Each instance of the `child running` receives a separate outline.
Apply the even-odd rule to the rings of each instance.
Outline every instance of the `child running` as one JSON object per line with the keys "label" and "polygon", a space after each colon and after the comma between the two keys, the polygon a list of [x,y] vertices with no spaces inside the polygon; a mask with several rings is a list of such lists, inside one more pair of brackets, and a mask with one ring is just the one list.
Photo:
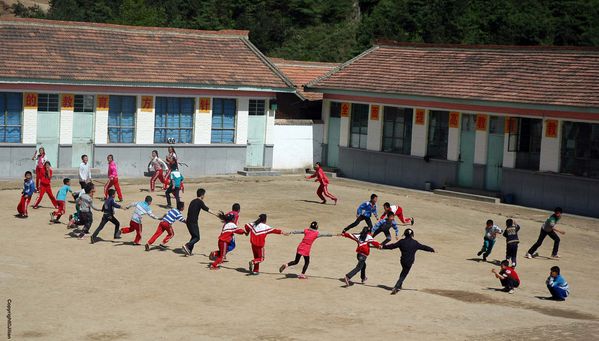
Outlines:
{"label": "child running", "polygon": [[499,273],[496,272],[496,269],[492,269],[492,273],[494,274],[496,278],[500,279],[501,284],[504,288],[504,291],[513,294],[515,288],[519,287],[520,283],[519,277],[515,270],[511,267],[509,267],[509,263],[506,259],[501,262],[501,269]]}
{"label": "child running", "polygon": [[33,206],[34,210],[35,209],[39,208],[39,204],[46,193],[47,193],[55,209],[58,208],[56,200],[52,192],[51,183],[52,176],[52,172],[51,163],[47,160],[44,165],[44,171],[41,175],[39,182],[40,182],[39,194],[37,199]]}
{"label": "child running", "polygon": [[105,226],[108,221],[114,224],[114,239],[120,239],[121,232],[120,231],[120,222],[116,219],[114,209],[121,209],[121,205],[117,204],[114,199],[115,197],[115,189],[108,189],[108,197],[105,201],[102,208],[103,215],[100,224],[94,232],[91,237],[91,245],[98,241],[98,236],[99,234]]}
{"label": "child running", "polygon": [[568,297],[570,293],[570,289],[568,284],[564,277],[560,273],[560,269],[557,265],[550,268],[550,274],[546,281],[547,287],[551,294],[551,298],[550,299],[558,301],[564,301]]}
{"label": "child running", "polygon": [[101,211],[101,209],[96,208],[93,203],[93,196],[95,192],[95,186],[90,183],[85,187],[85,193],[79,195],[76,201],[79,205],[80,210],[79,215],[79,219],[76,223],[76,225],[83,225],[83,230],[79,233],[78,238],[81,239],[87,234],[88,234],[93,222],[93,215],[91,210]]}
{"label": "child running", "polygon": [[46,157],[45,150],[43,147],[39,147],[39,152],[36,150],[33,155],[32,160],[36,160],[35,175],[36,173],[35,186],[35,187],[38,191],[40,188],[40,180],[43,178],[45,170],[45,165],[46,161],[48,161]]}
{"label": "child running", "polygon": [[170,194],[173,193],[177,204],[181,202],[180,198],[180,194],[181,184],[184,179],[183,175],[179,171],[176,164],[172,165],[174,167],[169,176],[170,180],[169,186],[165,193],[167,202],[167,205],[170,209],[171,205],[171,199]]}
{"label": "child running", "polygon": [[365,221],[370,229],[372,229],[373,225],[370,217],[373,215],[378,219],[377,209],[376,204],[378,197],[376,194],[372,194],[369,201],[363,202],[358,208],[356,214],[356,220],[351,224],[344,228],[342,232],[344,233],[358,225],[361,221]]}
{"label": "child running", "polygon": [[150,206],[152,202],[152,196],[146,196],[144,201],[134,202],[130,204],[126,208],[128,209],[135,206],[135,210],[130,221],[129,226],[122,228],[121,231],[122,234],[126,234],[136,232],[136,235],[134,241],[134,245],[140,245],[142,229],[142,219],[143,215],[147,215],[156,220],[160,219],[152,213]]}
{"label": "child running", "polygon": [[167,248],[166,244],[174,235],[173,225],[175,221],[180,221],[186,224],[186,221],[181,212],[184,210],[184,203],[179,201],[177,203],[177,207],[169,210],[162,219],[158,226],[156,231],[152,237],[148,241],[145,245],[145,250],[150,252],[150,246],[161,236],[163,232],[167,231],[167,234],[159,246],[163,250]]}
{"label": "child running", "polygon": [[385,218],[378,221],[374,226],[372,230],[373,238],[382,232],[385,234],[386,239],[382,243],[383,246],[391,241],[391,235],[389,230],[392,228],[395,230],[395,239],[398,240],[399,230],[397,224],[394,219],[396,215],[391,211],[385,213]]}
{"label": "child running", "polygon": [[318,223],[314,220],[310,225],[310,227],[302,231],[293,231],[289,234],[304,234],[304,237],[300,243],[297,248],[296,255],[294,260],[282,265],[279,269],[279,272],[282,273],[287,267],[297,265],[302,257],[304,258],[304,265],[301,274],[297,276],[300,279],[307,279],[305,274],[308,268],[310,261],[310,253],[312,245],[317,238],[324,237],[332,237],[332,234],[322,233],[318,232]]}
{"label": "child running", "polygon": [[249,261],[249,269],[250,275],[258,275],[260,265],[265,259],[265,255],[264,251],[265,247],[265,241],[268,234],[278,234],[289,235],[288,233],[284,233],[281,229],[276,229],[266,225],[267,218],[267,214],[260,214],[257,220],[251,223],[245,224],[245,231],[250,234],[250,241],[254,258],[253,260]]}
{"label": "child running", "polygon": [[351,278],[359,272],[361,273],[361,280],[363,284],[367,281],[366,272],[366,261],[370,251],[371,246],[381,249],[383,247],[374,239],[370,233],[371,227],[365,226],[362,230],[360,234],[350,234],[346,232],[342,232],[342,236],[354,240],[358,245],[356,250],[358,263],[355,268],[345,275],[344,280],[348,288],[351,284]]}
{"label": "child running", "polygon": [[229,213],[227,214],[219,213],[218,216],[221,220],[223,222],[223,226],[218,241],[218,250],[211,252],[209,258],[214,260],[210,267],[211,270],[218,270],[220,265],[223,261],[229,249],[229,245],[233,239],[234,234],[248,234],[248,232],[242,228],[238,228],[235,222],[237,219],[237,215]]}
{"label": "child running", "polygon": [[61,216],[65,214],[65,209],[67,193],[74,194],[70,187],[70,179],[66,177],[63,181],[63,186],[58,190],[56,198],[58,207],[56,211],[50,213],[50,222],[55,223],[59,223]]}
{"label": "child running", "polygon": [[118,178],[117,166],[112,154],[107,155],[108,167],[108,180],[104,187],[104,195],[105,199],[108,198],[108,190],[113,186],[114,186],[120,202],[124,201],[120,186]]}
{"label": "child running", "polygon": [[28,218],[28,213],[27,208],[32,197],[36,190],[35,184],[32,178],[32,172],[26,171],[24,175],[24,179],[23,188],[21,195],[21,199],[17,207],[18,217],[23,218]]}
{"label": "child running", "polygon": [[394,295],[402,289],[402,286],[414,263],[415,259],[415,255],[418,250],[435,253],[435,250],[428,246],[421,244],[413,238],[414,236],[414,231],[409,228],[404,231],[404,238],[394,244],[388,245],[383,245],[383,249],[391,250],[394,249],[399,248],[401,252],[400,265],[401,263],[402,269],[399,278],[391,292],[391,295]]}
{"label": "child running", "polygon": [[[238,203],[233,203],[231,211],[228,212],[224,215],[231,215],[233,216],[233,220],[232,222],[236,225],[238,224],[240,209],[240,204]],[[235,236],[233,233],[231,240],[228,244],[227,252],[224,256],[224,257],[223,261],[227,259],[226,256],[234,250],[236,246]],[[210,253],[209,258],[212,262],[216,259],[217,255],[216,253]],[[216,216],[218,217],[221,216],[220,213]]]}
{"label": "child running", "polygon": [[477,256],[483,255],[483,261],[487,262],[487,258],[491,253],[495,243],[497,235],[503,232],[498,226],[494,224],[493,220],[488,219],[486,223],[485,232],[483,240],[483,244],[481,250],[477,254]]}
{"label": "child running", "polygon": [[552,253],[552,258],[561,258],[558,254],[559,249],[560,239],[556,232],[557,232],[563,235],[566,233],[556,227],[557,224],[561,218],[562,212],[562,208],[556,207],[553,214],[549,217],[541,227],[540,233],[538,239],[534,245],[529,249],[525,257],[529,259],[538,256],[537,250],[542,244],[546,236],[549,236],[554,242]]}
{"label": "child running", "polygon": [[307,181],[309,179],[316,178],[315,182],[319,182],[320,184],[316,192],[318,196],[322,201],[321,204],[326,204],[326,196],[334,201],[336,206],[338,199],[328,191],[329,180],[322,168],[320,162],[316,162],[315,167],[314,166],[315,171],[313,175],[306,177]]}
{"label": "child running", "polygon": [[503,233],[503,235],[506,239],[506,258],[510,263],[510,267],[515,268],[517,264],[517,253],[518,249],[519,241],[518,233],[521,227],[512,219],[506,219],[506,228]]}
{"label": "child running", "polygon": [[414,225],[415,221],[413,217],[408,218],[404,217],[403,212],[403,208],[398,205],[390,205],[389,201],[383,204],[384,212],[381,216],[381,219],[384,219],[386,215],[390,212],[394,213],[401,223],[405,225],[409,224],[410,225]]}
{"label": "child running", "polygon": [[158,157],[158,151],[153,149],[150,163],[148,165],[148,169],[151,173],[152,169],[154,172],[150,180],[150,192],[154,192],[155,188],[155,184],[157,179],[164,185],[167,183],[164,177],[164,171],[168,169],[168,167],[164,161]]}

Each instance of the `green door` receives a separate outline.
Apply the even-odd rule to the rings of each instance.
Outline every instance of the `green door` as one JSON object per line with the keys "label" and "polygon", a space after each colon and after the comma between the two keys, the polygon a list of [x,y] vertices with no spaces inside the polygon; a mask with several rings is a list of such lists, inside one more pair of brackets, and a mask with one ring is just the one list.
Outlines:
{"label": "green door", "polygon": [[474,165],[475,137],[475,122],[476,116],[471,114],[462,114],[461,124],[460,143],[459,165],[458,170],[458,185],[462,187],[472,187],[473,183]]}
{"label": "green door", "polygon": [[91,164],[93,164],[93,153],[94,115],[93,109],[94,105],[94,96],[90,95],[75,95],[75,110],[73,120],[72,154],[72,167],[78,167],[81,162],[81,155],[88,155]]}
{"label": "green door", "polygon": [[57,168],[58,166],[59,135],[60,117],[60,112],[38,112],[37,144],[37,148],[42,147],[45,149],[46,154],[46,158],[50,161],[53,168]]}
{"label": "green door", "polygon": [[504,117],[491,116],[489,120],[488,150],[487,157],[487,161],[485,181],[485,189],[492,191],[499,191],[501,187],[502,167],[503,162],[504,140]]}
{"label": "green door", "polygon": [[262,114],[263,115],[250,115],[248,125],[247,153],[246,160],[247,166],[254,167],[259,167],[263,166],[264,156],[264,150],[266,126],[266,115]]}
{"label": "green door", "polygon": [[329,121],[328,130],[327,158],[326,164],[330,167],[337,167],[338,163],[339,148],[340,134],[340,117],[330,117]]}

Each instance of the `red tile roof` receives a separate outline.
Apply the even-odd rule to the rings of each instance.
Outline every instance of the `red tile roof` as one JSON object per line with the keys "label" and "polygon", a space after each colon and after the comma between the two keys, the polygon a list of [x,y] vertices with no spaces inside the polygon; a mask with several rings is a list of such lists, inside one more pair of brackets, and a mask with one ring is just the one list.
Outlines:
{"label": "red tile roof", "polygon": [[456,46],[396,43],[376,46],[322,77],[307,85],[308,91],[321,91],[340,89],[382,94],[499,102],[599,108],[599,49],[555,47]]}
{"label": "red tile roof", "polygon": [[323,96],[322,93],[309,92],[305,92],[303,86],[309,82],[314,80],[324,75],[340,65],[336,63],[312,62],[289,60],[278,58],[269,58],[295,85],[299,95],[302,96],[308,100],[322,100]]}
{"label": "red tile roof", "polygon": [[9,18],[0,20],[0,81],[14,81],[61,82],[79,84],[103,84],[203,88],[253,88],[293,92],[293,84],[248,40],[248,31],[231,30],[207,31],[167,28],[127,26],[105,24]]}

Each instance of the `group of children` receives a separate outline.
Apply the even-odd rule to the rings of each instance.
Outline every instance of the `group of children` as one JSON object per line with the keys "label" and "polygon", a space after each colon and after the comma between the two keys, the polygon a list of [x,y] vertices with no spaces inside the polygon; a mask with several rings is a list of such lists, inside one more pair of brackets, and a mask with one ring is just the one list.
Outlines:
{"label": "group of children", "polygon": [[[484,233],[482,249],[476,255],[481,256],[483,261],[487,261],[487,258],[492,252],[497,236],[501,234],[506,238],[506,255],[504,260],[500,264],[501,269],[498,273],[494,268],[491,272],[500,280],[505,292],[514,293],[514,289],[520,286],[520,279],[515,269],[517,265],[517,254],[519,242],[518,232],[522,228],[512,219],[507,219],[505,230],[494,224],[493,220],[487,220]],[[553,214],[542,224],[538,241],[527,251],[526,258],[533,258],[539,255],[536,251],[542,244],[544,239],[548,234],[554,241],[553,249],[551,257],[555,259],[560,258],[558,253],[560,240],[556,233],[566,234],[555,226],[560,219],[563,211],[561,207],[556,207]],[[551,268],[549,279],[547,279],[547,285],[553,299],[563,301],[569,294],[569,287],[565,279],[561,276],[559,267],[555,266]]]}
{"label": "group of children", "polygon": [[[96,188],[92,182],[87,155],[83,155],[79,171],[79,180],[82,190],[73,193],[68,177],[64,179],[55,199],[51,187],[52,169],[42,147],[34,154],[36,179],[34,183],[32,172],[26,171],[21,199],[17,208],[19,217],[28,217],[27,207],[34,193],[40,193],[33,207],[37,208],[44,195],[47,194],[56,210],[50,213],[52,222],[58,222],[65,213],[66,199],[69,192],[75,198],[77,212],[69,218],[68,228],[83,226],[76,236],[82,238],[89,233],[93,222],[92,210],[101,211],[102,217],[100,223],[89,239],[93,245],[99,240],[99,234],[109,221],[114,225],[114,239],[120,239],[122,234],[136,233],[133,243],[139,246],[142,238],[142,217],[146,215],[160,221],[155,232],[145,245],[145,250],[149,251],[158,238],[166,231],[166,235],[159,245],[163,250],[174,235],[173,225],[177,220],[187,225],[191,238],[182,248],[185,254],[192,255],[194,244],[199,241],[198,215],[202,209],[218,217],[223,224],[217,242],[217,249],[210,253],[210,269],[217,271],[229,252],[235,248],[235,235],[249,235],[253,256],[248,265],[250,275],[259,274],[261,264],[265,259],[266,237],[270,234],[302,234],[303,238],[297,247],[294,260],[280,266],[279,273],[285,271],[288,267],[298,265],[303,256],[304,265],[298,278],[305,279],[310,262],[310,251],[315,240],[321,237],[341,236],[356,241],[356,266],[344,276],[345,285],[350,286],[352,278],[359,273],[362,283],[366,282],[366,262],[371,247],[390,250],[400,248],[402,271],[391,293],[395,294],[400,290],[414,263],[415,253],[419,250],[435,252],[433,248],[421,244],[414,239],[414,231],[410,228],[404,229],[403,238],[399,241],[399,226],[412,226],[415,222],[413,217],[404,217],[403,210],[399,205],[383,204],[384,211],[379,220],[377,209],[378,196],[374,194],[357,208],[355,221],[344,228],[339,235],[318,232],[318,224],[315,220],[304,230],[287,232],[267,225],[267,214],[261,214],[252,222],[245,224],[243,228],[238,227],[240,206],[237,202],[228,213],[214,213],[202,202],[206,191],[199,188],[196,199],[191,202],[186,220],[182,213],[186,207],[178,195],[183,189],[183,178],[178,169],[177,157],[173,147],[169,147],[167,162],[160,159],[156,150],[152,151],[152,157],[148,168],[154,172],[150,181],[150,191],[155,191],[155,180],[160,180],[165,190],[169,209],[162,218],[157,217],[151,210],[152,197],[148,196],[142,201],[129,204],[123,209],[135,208],[128,226],[120,228],[120,223],[115,216],[115,210],[124,208],[114,200],[116,195],[121,203],[123,198],[118,179],[117,167],[113,155],[108,155],[108,180],[104,187],[105,201],[100,209],[92,203]],[[493,249],[497,236],[501,234],[506,238],[506,257],[501,263],[500,271],[492,270],[507,292],[513,293],[521,282],[515,270],[519,240],[518,233],[521,227],[512,219],[507,219],[504,231],[490,220],[486,223],[482,249],[476,254],[486,261]],[[539,238],[526,255],[528,259],[537,256],[536,251],[547,235],[555,241],[552,256],[558,259],[559,238],[556,233],[565,233],[555,227],[562,214],[562,208],[556,208],[553,215],[542,225]],[[552,267],[547,285],[554,299],[563,300],[569,295],[569,288],[558,267]],[[306,179],[316,178],[320,184],[317,193],[324,204],[327,196],[336,203],[338,199],[328,191],[328,180],[320,164],[316,162],[314,174]],[[347,232],[362,222],[366,224],[360,233],[354,234]],[[374,239],[381,232],[386,238],[380,243]],[[394,229],[396,242],[391,244],[391,229]],[[171,193],[175,196],[176,206],[171,208]],[[372,216],[378,219],[373,225]]]}

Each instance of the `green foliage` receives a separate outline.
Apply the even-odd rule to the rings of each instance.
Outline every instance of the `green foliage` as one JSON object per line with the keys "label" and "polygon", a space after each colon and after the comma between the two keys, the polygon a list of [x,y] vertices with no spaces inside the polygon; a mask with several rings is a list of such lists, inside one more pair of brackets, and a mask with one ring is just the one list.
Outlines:
{"label": "green foliage", "polygon": [[12,6],[11,11],[21,17],[45,17],[51,19],[113,23],[148,26],[163,26],[210,30],[229,29],[249,29],[252,42],[266,54],[291,59],[331,61],[342,62],[371,46],[378,38],[412,42],[477,44],[599,46],[599,0],[349,0],[109,0],[51,0],[49,13],[43,13],[39,7],[26,7],[19,3]]}

